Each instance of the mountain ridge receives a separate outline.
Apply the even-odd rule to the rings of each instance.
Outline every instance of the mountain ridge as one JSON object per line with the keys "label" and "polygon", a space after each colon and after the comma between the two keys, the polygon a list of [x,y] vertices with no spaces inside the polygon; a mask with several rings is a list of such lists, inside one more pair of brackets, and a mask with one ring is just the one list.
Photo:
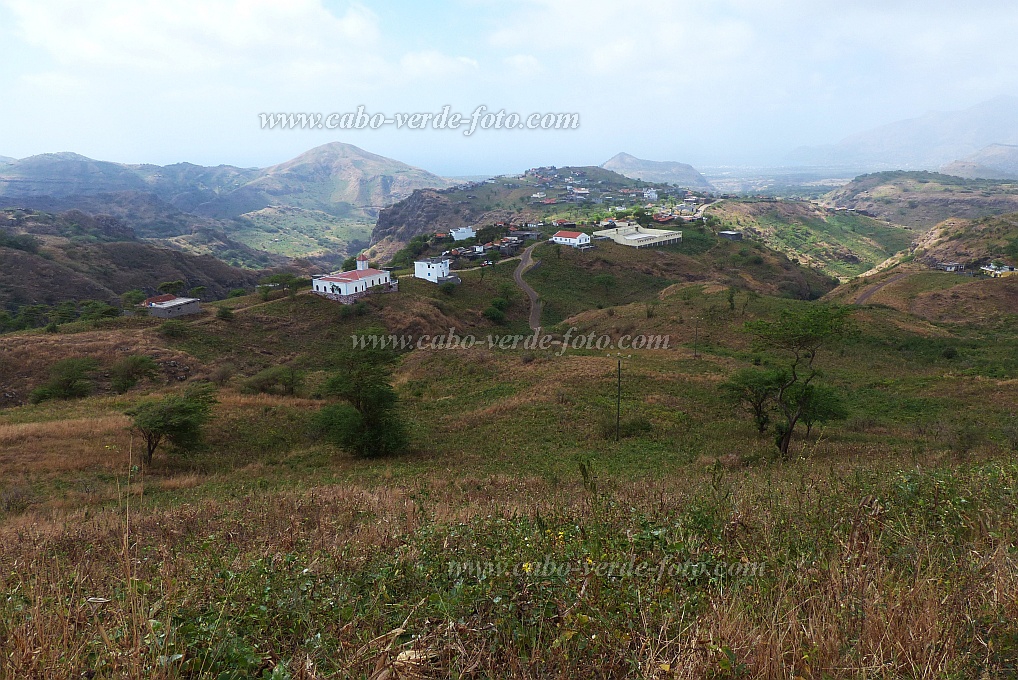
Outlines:
{"label": "mountain ridge", "polygon": [[630,178],[650,182],[656,182],[667,183],[690,189],[705,189],[710,190],[714,187],[691,165],[674,161],[653,161],[641,159],[624,152],[620,152],[601,165],[601,168],[613,171]]}

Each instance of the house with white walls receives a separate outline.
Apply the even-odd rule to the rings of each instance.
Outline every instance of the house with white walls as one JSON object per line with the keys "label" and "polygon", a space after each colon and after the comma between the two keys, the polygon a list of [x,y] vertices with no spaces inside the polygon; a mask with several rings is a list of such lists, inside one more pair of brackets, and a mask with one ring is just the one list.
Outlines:
{"label": "house with white walls", "polygon": [[591,240],[590,236],[586,233],[575,231],[567,231],[563,230],[557,232],[552,236],[551,241],[560,244],[578,248],[590,244]]}
{"label": "house with white walls", "polygon": [[339,272],[312,278],[312,292],[316,294],[348,305],[367,294],[391,292],[398,290],[398,281],[392,280],[390,272],[371,268],[367,258],[363,253],[356,258],[356,270],[344,272]]}

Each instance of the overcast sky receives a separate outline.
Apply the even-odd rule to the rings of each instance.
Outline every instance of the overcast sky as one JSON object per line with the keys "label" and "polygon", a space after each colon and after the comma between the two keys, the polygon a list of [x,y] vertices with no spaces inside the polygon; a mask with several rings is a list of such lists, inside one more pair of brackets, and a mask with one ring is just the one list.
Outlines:
{"label": "overcast sky", "polygon": [[[598,164],[620,151],[655,160],[677,160],[701,165],[778,163],[795,146],[830,142],[876,125],[937,110],[957,110],[1001,94],[1018,94],[1018,2],[853,0],[634,0],[483,0],[352,2],[341,0],[0,0],[0,155],[19,157],[51,151],[73,151],[95,158],[125,162],[271,165],[324,142],[342,141],[446,175],[509,172],[536,165]],[[363,104],[369,112],[438,112],[446,104],[467,115],[479,105],[518,113],[579,112],[580,128],[566,131],[480,131],[467,138],[459,131],[366,130],[362,131],[285,131],[259,129],[259,112],[347,112]]]}

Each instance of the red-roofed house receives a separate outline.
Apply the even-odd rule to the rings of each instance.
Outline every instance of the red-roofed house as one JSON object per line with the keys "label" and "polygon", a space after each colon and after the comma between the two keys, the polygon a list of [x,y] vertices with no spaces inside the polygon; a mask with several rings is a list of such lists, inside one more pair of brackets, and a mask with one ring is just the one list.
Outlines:
{"label": "red-roofed house", "polygon": [[590,245],[591,239],[588,234],[576,231],[563,231],[556,232],[551,239],[554,243],[576,247]]}
{"label": "red-roofed house", "polygon": [[367,257],[363,253],[357,257],[357,267],[354,271],[338,272],[323,276],[312,278],[312,291],[317,294],[345,304],[350,304],[361,297],[374,292],[389,292],[397,290],[398,282],[392,280],[389,272],[375,269],[369,266]]}

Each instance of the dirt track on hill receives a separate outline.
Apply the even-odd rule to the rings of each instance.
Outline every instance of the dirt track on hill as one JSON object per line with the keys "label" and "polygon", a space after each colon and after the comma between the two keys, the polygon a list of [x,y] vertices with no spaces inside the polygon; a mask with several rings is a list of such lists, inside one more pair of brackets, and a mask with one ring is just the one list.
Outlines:
{"label": "dirt track on hill", "polygon": [[883,289],[883,288],[908,276],[911,272],[904,272],[896,275],[880,283],[866,289],[856,297],[853,304],[859,305],[866,304],[869,299],[876,293]]}
{"label": "dirt track on hill", "polygon": [[531,307],[529,321],[529,325],[532,330],[537,330],[540,326],[540,322],[541,304],[539,300],[538,295],[523,279],[523,274],[529,269],[536,264],[532,259],[532,252],[538,244],[534,244],[525,249],[522,254],[520,259],[520,263],[515,270],[513,276],[515,282],[526,294],[529,298]]}

